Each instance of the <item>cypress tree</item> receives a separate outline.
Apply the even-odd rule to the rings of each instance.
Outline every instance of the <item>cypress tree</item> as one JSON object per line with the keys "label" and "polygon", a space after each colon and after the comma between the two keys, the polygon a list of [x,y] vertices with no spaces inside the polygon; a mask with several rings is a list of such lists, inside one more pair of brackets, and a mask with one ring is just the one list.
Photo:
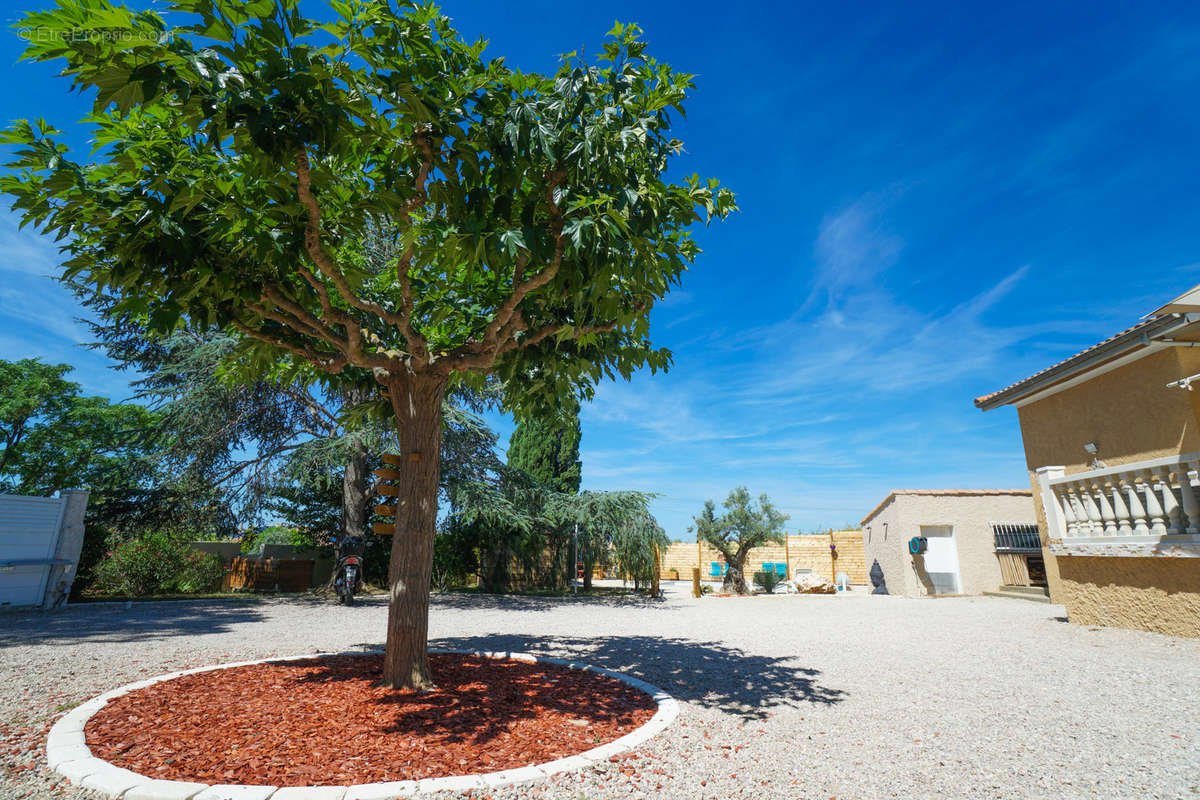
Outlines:
{"label": "cypress tree", "polygon": [[581,462],[579,458],[581,431],[578,400],[565,401],[558,415],[532,417],[519,422],[510,439],[508,454],[508,465],[524,470],[538,482],[557,492],[575,494],[579,491],[581,480]]}

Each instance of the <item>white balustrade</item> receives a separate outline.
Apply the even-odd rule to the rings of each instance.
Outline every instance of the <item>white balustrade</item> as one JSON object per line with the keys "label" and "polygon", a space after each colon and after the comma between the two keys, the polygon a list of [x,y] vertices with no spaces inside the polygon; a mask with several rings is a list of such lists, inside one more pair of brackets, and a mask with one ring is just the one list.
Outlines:
{"label": "white balustrade", "polygon": [[1051,551],[1064,555],[1200,555],[1200,452],[1066,475],[1060,466],[1038,469],[1038,478],[1050,533]]}

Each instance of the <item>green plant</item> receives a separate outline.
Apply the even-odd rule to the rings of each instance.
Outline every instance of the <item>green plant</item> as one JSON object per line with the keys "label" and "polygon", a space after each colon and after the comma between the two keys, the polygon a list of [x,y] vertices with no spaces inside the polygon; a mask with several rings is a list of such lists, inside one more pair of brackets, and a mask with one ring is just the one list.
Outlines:
{"label": "green plant", "polygon": [[443,592],[473,584],[477,568],[477,562],[473,550],[457,531],[439,531],[434,537],[434,550],[431,583],[433,590]]}
{"label": "green plant", "polygon": [[752,575],[753,584],[764,592],[770,594],[777,586],[782,578],[772,569],[767,571],[757,571]]}
{"label": "green plant", "polygon": [[197,593],[214,590],[219,584],[224,572],[219,559],[216,555],[193,550],[181,536],[158,532],[125,542],[108,552],[96,567],[94,585],[102,595],[139,596],[173,593]]}
{"label": "green plant", "polygon": [[261,551],[263,545],[288,545],[300,547],[309,547],[313,545],[312,538],[295,528],[276,525],[267,528],[256,534],[249,534],[243,537],[241,544],[242,553],[248,553]]}

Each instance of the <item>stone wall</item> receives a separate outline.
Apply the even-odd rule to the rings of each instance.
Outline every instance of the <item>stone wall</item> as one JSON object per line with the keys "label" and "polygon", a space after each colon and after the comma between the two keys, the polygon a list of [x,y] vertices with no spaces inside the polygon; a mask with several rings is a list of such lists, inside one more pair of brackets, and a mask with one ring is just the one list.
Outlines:
{"label": "stone wall", "polygon": [[[773,544],[751,550],[746,561],[747,579],[765,563],[787,563],[789,577],[798,569],[809,569],[815,574],[831,579],[839,572],[845,572],[851,584],[864,585],[868,583],[862,537],[860,531],[834,531],[812,535],[788,535],[786,544]],[[699,546],[694,542],[676,542],[662,554],[662,574],[664,579],[670,579],[670,570],[677,569],[680,580],[691,580],[691,571],[699,563],[702,579],[712,580],[712,563],[723,564],[725,560],[716,550],[706,545]],[[836,561],[830,548],[831,543],[836,546]]]}

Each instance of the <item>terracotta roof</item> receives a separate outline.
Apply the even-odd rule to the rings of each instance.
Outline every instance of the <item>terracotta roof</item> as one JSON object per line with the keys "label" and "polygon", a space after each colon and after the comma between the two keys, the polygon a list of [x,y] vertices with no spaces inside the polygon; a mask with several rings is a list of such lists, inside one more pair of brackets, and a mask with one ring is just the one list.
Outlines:
{"label": "terracotta roof", "polygon": [[1070,372],[1080,373],[1100,361],[1105,361],[1117,356],[1126,350],[1147,344],[1151,335],[1162,334],[1170,329],[1190,324],[1200,318],[1196,315],[1173,313],[1145,320],[1035,374],[995,392],[975,398],[974,404],[983,410],[1012,402],[1041,389],[1053,378],[1066,377]]}
{"label": "terracotta roof", "polygon": [[1032,489],[950,489],[948,490],[894,490],[870,512],[862,519],[860,524],[864,524],[873,517],[898,495],[956,496],[1032,496]]}

